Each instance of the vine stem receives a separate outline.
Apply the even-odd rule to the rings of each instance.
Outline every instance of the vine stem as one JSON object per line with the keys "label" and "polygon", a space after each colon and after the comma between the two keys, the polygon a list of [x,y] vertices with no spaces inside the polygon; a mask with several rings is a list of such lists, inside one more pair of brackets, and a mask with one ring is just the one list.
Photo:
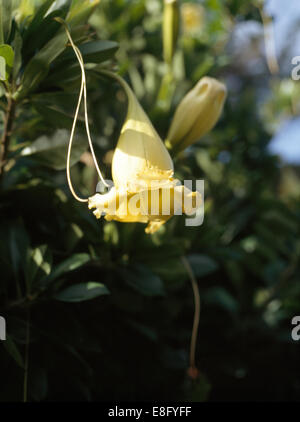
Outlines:
{"label": "vine stem", "polygon": [[16,105],[15,101],[10,97],[8,97],[7,102],[7,107],[5,115],[4,131],[1,139],[0,162],[0,178],[2,178],[4,171],[4,167],[5,169],[7,155],[8,153],[10,140],[12,132],[12,128],[15,115]]}
{"label": "vine stem", "polygon": [[30,332],[30,307],[28,307],[27,312],[27,317],[26,336],[25,354],[24,371],[24,376],[23,395],[23,402],[27,402],[28,398],[28,379],[29,359],[29,352]]}
{"label": "vine stem", "polygon": [[185,268],[190,279],[193,291],[194,297],[194,303],[195,307],[193,325],[190,346],[190,366],[189,371],[192,375],[198,373],[195,362],[196,346],[199,325],[200,319],[200,311],[201,307],[200,302],[200,294],[198,284],[192,269],[186,257],[182,256],[182,261]]}

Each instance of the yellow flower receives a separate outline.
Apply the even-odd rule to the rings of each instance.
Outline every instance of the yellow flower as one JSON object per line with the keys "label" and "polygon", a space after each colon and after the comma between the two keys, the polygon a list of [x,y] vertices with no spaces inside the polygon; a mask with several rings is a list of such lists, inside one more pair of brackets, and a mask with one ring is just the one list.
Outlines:
{"label": "yellow flower", "polygon": [[166,140],[166,144],[169,149],[173,149],[177,152],[186,148],[200,139],[204,135],[211,130],[216,123],[220,116],[222,111],[227,92],[225,85],[213,78],[209,77],[204,77],[198,81],[193,89],[188,92],[177,107]]}
{"label": "yellow flower", "polygon": [[109,72],[103,72],[117,79],[126,91],[128,98],[128,107],[127,116],[120,135],[112,160],[112,176],[114,185],[108,193],[102,194],[97,193],[89,199],[89,209],[96,208],[94,214],[99,219],[103,213],[106,220],[115,220],[123,222],[137,222],[148,223],[146,233],[153,233],[173,215],[185,213],[191,216],[200,205],[201,198],[199,192],[193,192],[173,178],[174,169],[172,160],[166,148],[149,119],[130,88],[125,81],[116,75]]}

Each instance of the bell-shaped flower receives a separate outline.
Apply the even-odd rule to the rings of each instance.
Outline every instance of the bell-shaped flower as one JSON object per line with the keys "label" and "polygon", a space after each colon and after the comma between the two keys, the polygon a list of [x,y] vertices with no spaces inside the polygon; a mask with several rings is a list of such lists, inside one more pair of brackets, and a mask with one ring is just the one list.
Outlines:
{"label": "bell-shaped flower", "polygon": [[128,111],[112,160],[112,177],[114,185],[106,194],[97,193],[89,199],[89,209],[95,208],[94,213],[98,219],[103,215],[106,220],[115,220],[123,222],[137,222],[148,223],[146,233],[153,233],[173,215],[184,213],[191,215],[200,207],[201,197],[199,193],[192,191],[173,178],[174,169],[172,160],[167,149],[129,86],[123,79],[114,74],[108,73],[112,77],[116,78],[125,90],[128,97]]}
{"label": "bell-shaped flower", "polygon": [[202,77],[194,88],[187,93],[177,107],[167,135],[166,144],[167,147],[177,152],[183,150],[197,141],[214,127],[220,116],[222,111],[227,92],[225,85],[214,78],[208,77]]}

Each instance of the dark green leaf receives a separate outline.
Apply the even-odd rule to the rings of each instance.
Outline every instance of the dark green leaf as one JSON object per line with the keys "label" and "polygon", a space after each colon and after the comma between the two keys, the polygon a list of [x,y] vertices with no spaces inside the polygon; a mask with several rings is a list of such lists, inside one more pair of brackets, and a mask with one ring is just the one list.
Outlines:
{"label": "dark green leaf", "polygon": [[158,335],[156,330],[151,327],[145,325],[135,321],[131,319],[127,319],[127,324],[133,328],[136,331],[140,333],[144,336],[148,338],[150,340],[155,342],[158,341]]}
{"label": "dark green leaf", "polygon": [[237,312],[238,308],[238,303],[236,300],[228,291],[221,287],[213,287],[206,293],[204,297],[206,302],[204,303],[217,305],[223,308],[228,311],[233,313]]}
{"label": "dark green leaf", "polygon": [[30,61],[26,67],[25,71],[23,76],[22,85],[19,95],[21,98],[26,95],[31,91],[35,89],[48,73],[50,64],[62,53],[66,46],[67,40],[67,36],[64,30],[62,28],[56,36],[49,41]]}
{"label": "dark green leaf", "polygon": [[127,268],[120,270],[120,276],[127,284],[140,293],[146,296],[163,296],[165,293],[163,284],[161,279],[150,271],[148,268],[138,264],[133,267]]}
{"label": "dark green leaf", "polygon": [[54,2],[56,0],[45,0],[39,7],[36,12],[24,35],[24,41],[27,41],[28,37],[34,33],[36,33],[36,31],[39,27],[43,20],[44,16],[50,7]]}
{"label": "dark green leaf", "polygon": [[188,260],[191,266],[196,277],[201,277],[205,276],[214,272],[218,269],[218,263],[210,257],[206,255],[198,254],[193,254],[188,256]]}
{"label": "dark green leaf", "polygon": [[13,72],[13,79],[16,80],[18,74],[21,68],[22,64],[22,52],[21,54],[22,46],[22,37],[18,30],[17,30],[15,34],[13,45],[14,51],[15,55],[14,53]]}
{"label": "dark green leaf", "polygon": [[[107,60],[111,58],[118,49],[118,45],[116,42],[108,40],[98,40],[89,42],[79,45],[79,48],[82,54],[85,63],[100,63]],[[69,59],[75,58],[75,54],[73,51],[69,51],[64,55],[64,59],[68,60]]]}
{"label": "dark green leaf", "polygon": [[39,26],[35,28],[35,30],[30,32],[24,43],[24,47],[23,52],[25,57],[29,57],[33,55],[37,51],[41,49],[49,40],[53,39],[54,35],[61,29],[61,24],[54,19],[56,17],[65,18],[69,10],[70,4],[68,4],[60,8],[56,9],[51,13],[46,16],[41,22]]}
{"label": "dark green leaf", "polygon": [[87,283],[81,283],[73,285],[65,289],[58,293],[55,297],[58,300],[66,302],[79,302],[88,300],[93,299],[99,296],[106,295],[110,293],[106,286],[101,283],[95,282],[89,282]]}
{"label": "dark green leaf", "polygon": [[34,104],[36,109],[39,113],[39,114],[43,116],[44,120],[48,122],[54,127],[58,129],[61,128],[71,129],[73,121],[73,115],[68,114],[60,109],[56,107],[55,103],[54,102],[52,106],[42,105],[43,106]]}
{"label": "dark green leaf", "polygon": [[24,368],[24,362],[22,356],[13,340],[12,339],[8,334],[7,337],[5,341],[3,343],[7,351],[16,362],[21,368]]}
{"label": "dark green leaf", "polygon": [[18,278],[19,269],[25,264],[25,258],[26,252],[29,246],[29,239],[27,233],[24,228],[22,224],[16,223],[18,224],[13,225],[9,227],[9,239],[8,246],[10,253],[11,261],[13,270],[16,278]]}

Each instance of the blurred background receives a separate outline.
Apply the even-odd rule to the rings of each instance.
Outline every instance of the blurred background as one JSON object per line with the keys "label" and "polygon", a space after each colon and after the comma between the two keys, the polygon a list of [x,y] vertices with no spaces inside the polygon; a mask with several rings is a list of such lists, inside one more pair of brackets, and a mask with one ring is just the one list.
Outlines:
{"label": "blurred background", "polygon": [[[0,86],[0,127],[2,135],[7,114],[7,92],[17,92],[7,163],[1,177],[0,208],[1,217],[0,236],[0,315],[6,318],[8,340],[0,342],[0,400],[57,401],[154,400],[217,401],[268,400],[275,401],[300,400],[300,343],[291,339],[292,318],[300,313],[300,170],[300,80],[292,80],[293,57],[300,56],[300,5],[298,0],[270,0],[266,1],[228,0],[180,1],[180,33],[172,65],[172,80],[166,80],[169,69],[163,59],[162,24],[164,2],[160,0],[96,0],[18,1],[14,0],[3,43],[13,46],[15,57],[10,78]],[[175,216],[152,236],[145,234],[143,223],[127,224],[96,219],[84,204],[77,203],[70,195],[65,178],[66,148],[80,85],[80,71],[58,23],[48,18],[50,13],[68,20],[76,44],[102,41],[82,50],[87,67],[90,124],[98,160],[109,179],[111,159],[126,113],[126,97],[120,86],[99,76],[99,65],[115,69],[128,81],[160,135],[165,138],[176,107],[185,94],[206,74],[226,83],[228,95],[221,118],[213,130],[174,159],[176,177],[182,179],[205,179],[205,219],[201,227],[185,227],[185,217]],[[94,194],[97,178],[87,146],[82,115],[75,141],[72,174],[76,188],[86,197]],[[183,256],[188,260],[200,289],[201,311],[195,362],[200,374],[195,380],[188,376],[190,340],[194,314],[194,298],[189,276],[181,261]],[[2,0],[3,17],[8,13]]]}

